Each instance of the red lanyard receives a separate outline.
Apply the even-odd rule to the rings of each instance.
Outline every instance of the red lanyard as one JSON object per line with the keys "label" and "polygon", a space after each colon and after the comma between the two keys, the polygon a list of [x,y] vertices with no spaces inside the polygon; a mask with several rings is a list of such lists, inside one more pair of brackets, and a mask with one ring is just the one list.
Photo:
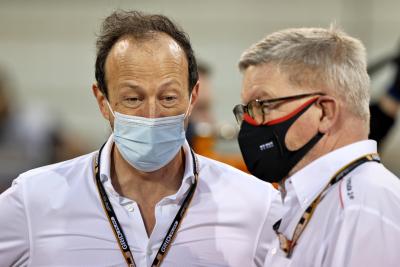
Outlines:
{"label": "red lanyard", "polygon": [[280,244],[280,248],[285,252],[288,258],[290,258],[293,252],[295,246],[300,237],[313,215],[316,208],[320,202],[323,198],[325,192],[333,185],[339,181],[349,173],[362,164],[371,161],[380,162],[380,157],[376,154],[368,154],[364,156],[353,161],[341,169],[331,178],[329,182],[322,191],[317,197],[308,207],[303,214],[301,218],[296,226],[293,236],[292,240],[287,239],[283,234],[278,231],[281,221],[281,220],[274,224],[273,228],[278,236]]}

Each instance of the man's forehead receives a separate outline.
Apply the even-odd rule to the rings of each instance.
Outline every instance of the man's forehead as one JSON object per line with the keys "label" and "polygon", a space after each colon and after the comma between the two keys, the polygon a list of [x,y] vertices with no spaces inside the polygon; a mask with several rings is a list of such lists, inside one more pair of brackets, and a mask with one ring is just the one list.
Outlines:
{"label": "man's forehead", "polygon": [[148,38],[139,42],[132,37],[127,36],[117,41],[110,52],[105,65],[107,81],[109,88],[121,88],[127,81],[143,88],[147,87],[150,83],[159,86],[164,86],[167,82],[172,80],[186,87],[187,82],[188,68],[187,60],[183,51],[177,43],[168,35],[164,34],[157,37]]}
{"label": "man's forehead", "polygon": [[110,53],[118,54],[122,54],[127,52],[128,50],[133,49],[137,51],[142,51],[152,52],[157,51],[161,48],[168,50],[172,54],[176,56],[180,56],[184,55],[184,51],[180,46],[173,38],[168,35],[164,33],[149,33],[148,35],[144,36],[140,39],[133,36],[126,35],[120,38],[113,46]]}
{"label": "man's forehead", "polygon": [[244,72],[242,92],[242,96],[243,100],[247,101],[255,99],[264,99],[277,97],[281,88],[285,88],[288,84],[287,77],[280,72],[277,66],[272,65],[268,64],[262,64],[260,65],[253,65],[248,67]]}
{"label": "man's forehead", "polygon": [[175,40],[165,34],[161,34],[158,36],[154,36],[151,38],[147,38],[144,40],[137,40],[132,37],[127,36],[117,41],[114,45],[106,59],[106,69],[110,69],[110,64],[114,68],[119,66],[122,64],[132,64],[146,65],[153,61],[173,65],[176,69],[187,68],[187,59],[183,50]]}
{"label": "man's forehead", "polygon": [[130,46],[132,41],[128,38],[125,38],[118,41],[117,42],[114,46],[112,50],[115,55],[118,55],[126,53],[127,50]]}

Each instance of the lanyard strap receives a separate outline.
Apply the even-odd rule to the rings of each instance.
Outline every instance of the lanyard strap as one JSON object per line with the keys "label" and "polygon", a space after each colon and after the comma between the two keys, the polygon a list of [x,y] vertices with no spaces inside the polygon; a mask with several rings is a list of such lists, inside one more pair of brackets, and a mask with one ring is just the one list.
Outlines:
{"label": "lanyard strap", "polygon": [[[126,262],[129,267],[136,267],[136,265],[126,237],[116,215],[103,185],[100,179],[100,173],[99,169],[100,165],[100,158],[102,150],[105,144],[100,149],[94,165],[94,169],[97,188],[99,193],[103,208],[108,218],[109,222],[119,246],[121,252]],[[160,266],[176,236],[177,232],[184,217],[189,207],[197,186],[198,176],[199,174],[197,158],[191,149],[191,153],[193,161],[193,171],[195,178],[181,206],[168,230],[166,235],[161,245],[151,266],[156,267]]]}
{"label": "lanyard strap", "polygon": [[278,230],[281,223],[281,220],[274,224],[273,228],[278,236],[280,244],[280,248],[285,252],[288,258],[290,258],[293,252],[295,246],[298,240],[306,227],[312,216],[316,208],[323,198],[328,189],[356,168],[362,164],[367,162],[374,161],[379,163],[380,161],[378,154],[368,154],[364,156],[353,161],[339,170],[330,180],[329,182],[322,191],[317,197],[307,208],[300,219],[295,229],[292,240],[289,240],[281,233]]}

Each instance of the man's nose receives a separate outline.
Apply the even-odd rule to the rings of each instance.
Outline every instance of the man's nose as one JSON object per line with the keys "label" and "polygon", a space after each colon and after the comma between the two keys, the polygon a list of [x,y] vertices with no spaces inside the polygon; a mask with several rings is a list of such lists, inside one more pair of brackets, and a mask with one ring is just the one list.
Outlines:
{"label": "man's nose", "polygon": [[161,115],[159,113],[160,111],[160,110],[157,104],[157,100],[154,98],[149,98],[145,106],[144,115],[144,117],[151,118],[157,118]]}

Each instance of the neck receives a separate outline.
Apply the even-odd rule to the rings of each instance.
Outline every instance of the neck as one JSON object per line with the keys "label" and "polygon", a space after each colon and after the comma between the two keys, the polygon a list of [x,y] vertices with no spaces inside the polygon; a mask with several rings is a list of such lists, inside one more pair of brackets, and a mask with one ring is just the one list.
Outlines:
{"label": "neck", "polygon": [[156,222],[155,213],[156,204],[162,199],[177,192],[181,184],[185,166],[184,153],[181,149],[174,159],[161,169],[148,173],[140,171],[134,168],[127,162],[123,158],[116,147],[113,145],[111,175],[112,183],[116,191],[122,196],[126,197],[135,201],[139,207],[142,219],[148,236],[150,236],[154,228]]}
{"label": "neck", "polygon": [[112,154],[111,174],[113,186],[118,193],[123,196],[131,199],[139,203],[157,204],[162,198],[177,192],[181,184],[184,171],[184,153],[181,149],[174,159],[165,166],[158,170],[151,172],[143,172],[134,168],[127,162],[123,158],[117,148],[113,145]]}
{"label": "neck", "polygon": [[306,156],[301,159],[292,169],[287,176],[279,182],[281,192],[283,197],[286,196],[285,181],[298,171],[300,170],[315,160],[335,150],[359,141],[366,140],[368,139],[368,135],[363,122],[352,121],[352,123],[346,126],[341,128],[343,130],[337,131],[327,132],[315,146],[308,152]]}

